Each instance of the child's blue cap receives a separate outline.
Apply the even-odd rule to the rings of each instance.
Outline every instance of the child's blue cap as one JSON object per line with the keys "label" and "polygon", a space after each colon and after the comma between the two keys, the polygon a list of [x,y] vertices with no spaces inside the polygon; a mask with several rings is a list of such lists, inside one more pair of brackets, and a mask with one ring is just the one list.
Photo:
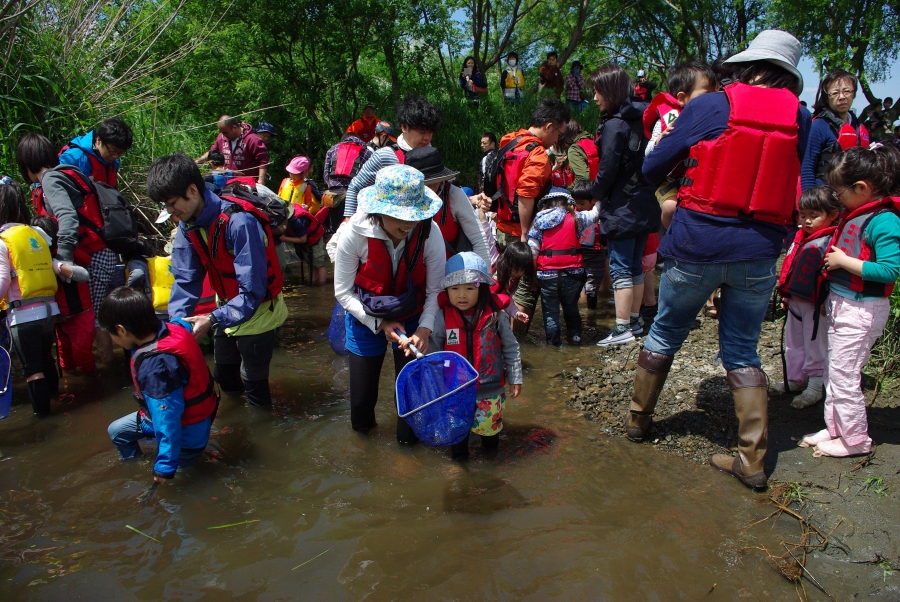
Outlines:
{"label": "child's blue cap", "polygon": [[552,187],[541,200],[542,203],[549,200],[557,198],[565,198],[568,204],[574,205],[575,201],[574,199],[566,188],[558,187]]}
{"label": "child's blue cap", "polygon": [[439,284],[439,288],[443,289],[464,284],[477,284],[484,283],[492,286],[495,282],[489,273],[488,267],[482,258],[474,252],[461,252],[447,259],[445,270],[445,276]]}

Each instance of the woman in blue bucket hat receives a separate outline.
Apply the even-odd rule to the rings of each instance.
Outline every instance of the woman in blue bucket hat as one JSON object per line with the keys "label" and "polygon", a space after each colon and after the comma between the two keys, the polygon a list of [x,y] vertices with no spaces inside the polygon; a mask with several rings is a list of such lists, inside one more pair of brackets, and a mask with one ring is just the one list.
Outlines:
{"label": "woman in blue bucket hat", "polygon": [[[444,242],[432,218],[442,206],[441,198],[425,186],[423,173],[406,165],[394,165],[380,170],[373,186],[363,189],[358,196],[358,210],[342,229],[337,246],[334,283],[336,300],[346,309],[346,347],[349,353],[351,427],[364,432],[376,426],[375,412],[380,374],[388,342],[392,343],[396,375],[412,357],[411,352],[396,331],[407,334],[412,344],[425,354],[438,310],[437,297],[446,262]],[[414,444],[417,439],[411,428],[402,420],[397,421],[397,438],[400,443]]]}

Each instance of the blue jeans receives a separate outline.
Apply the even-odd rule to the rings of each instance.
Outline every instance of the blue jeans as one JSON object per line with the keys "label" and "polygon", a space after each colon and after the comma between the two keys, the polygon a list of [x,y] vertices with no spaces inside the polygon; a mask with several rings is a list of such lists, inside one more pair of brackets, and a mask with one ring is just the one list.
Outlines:
{"label": "blue jeans", "polygon": [[643,251],[646,243],[647,235],[642,235],[638,237],[614,240],[608,240],[608,250],[610,270],[610,274],[612,281],[612,286],[614,290],[631,288],[636,285],[643,284],[644,280],[642,268],[642,261]]}
{"label": "blue jeans", "polygon": [[[111,422],[108,428],[108,435],[119,452],[122,460],[126,460],[141,456],[142,452],[138,443],[140,439],[155,439],[152,425],[141,418],[138,411]],[[204,450],[190,450],[182,449],[179,456],[179,466],[187,466],[197,461]]]}
{"label": "blue jeans", "polygon": [[777,278],[775,268],[776,260],[736,262],[719,264],[695,264],[667,258],[660,281],[659,300],[659,312],[644,342],[644,348],[648,351],[668,355],[676,354],[686,339],[698,313],[715,289],[721,287],[721,300],[718,324],[720,353],[725,370],[732,370],[743,367],[761,367],[757,347],[761,327]]}
{"label": "blue jeans", "polygon": [[560,329],[560,305],[565,320],[567,337],[580,336],[582,325],[578,305],[583,283],[583,275],[571,275],[560,273],[556,278],[540,280],[540,284],[542,308],[547,343],[556,346],[561,346]]}

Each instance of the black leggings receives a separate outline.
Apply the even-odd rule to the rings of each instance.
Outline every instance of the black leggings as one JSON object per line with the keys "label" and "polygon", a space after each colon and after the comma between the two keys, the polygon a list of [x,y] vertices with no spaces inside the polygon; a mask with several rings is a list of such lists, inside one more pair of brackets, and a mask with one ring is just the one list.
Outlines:
{"label": "black leggings", "polygon": [[14,347],[26,378],[38,373],[43,373],[45,378],[34,380],[28,384],[29,395],[35,415],[47,415],[51,411],[51,393],[58,389],[59,379],[56,362],[52,354],[52,348],[55,337],[53,324],[48,320],[38,320],[15,325],[10,327]]}
{"label": "black leggings", "polygon": [[[353,429],[359,431],[366,431],[376,426],[375,407],[378,399],[380,375],[385,355],[371,356],[360,356],[350,352],[349,360],[351,425]],[[401,443],[416,443],[418,439],[409,425],[402,419],[397,417],[397,440]],[[407,357],[400,349],[393,352],[395,371],[395,379],[404,366],[412,360],[414,356]]]}

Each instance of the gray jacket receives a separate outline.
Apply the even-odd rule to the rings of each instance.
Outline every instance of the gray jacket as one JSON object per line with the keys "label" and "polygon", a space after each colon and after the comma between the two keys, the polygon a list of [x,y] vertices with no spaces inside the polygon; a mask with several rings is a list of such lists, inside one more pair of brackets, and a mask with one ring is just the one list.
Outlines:
{"label": "gray jacket", "polygon": [[[45,171],[41,178],[40,186],[42,187],[45,208],[51,216],[56,218],[59,228],[57,239],[57,258],[64,261],[73,262],[73,254],[78,242],[78,236],[79,218],[74,205],[81,204],[83,200],[82,190],[66,175],[59,171],[63,168],[79,171],[75,167],[67,165],[61,165]],[[87,176],[83,176],[86,181]]]}

